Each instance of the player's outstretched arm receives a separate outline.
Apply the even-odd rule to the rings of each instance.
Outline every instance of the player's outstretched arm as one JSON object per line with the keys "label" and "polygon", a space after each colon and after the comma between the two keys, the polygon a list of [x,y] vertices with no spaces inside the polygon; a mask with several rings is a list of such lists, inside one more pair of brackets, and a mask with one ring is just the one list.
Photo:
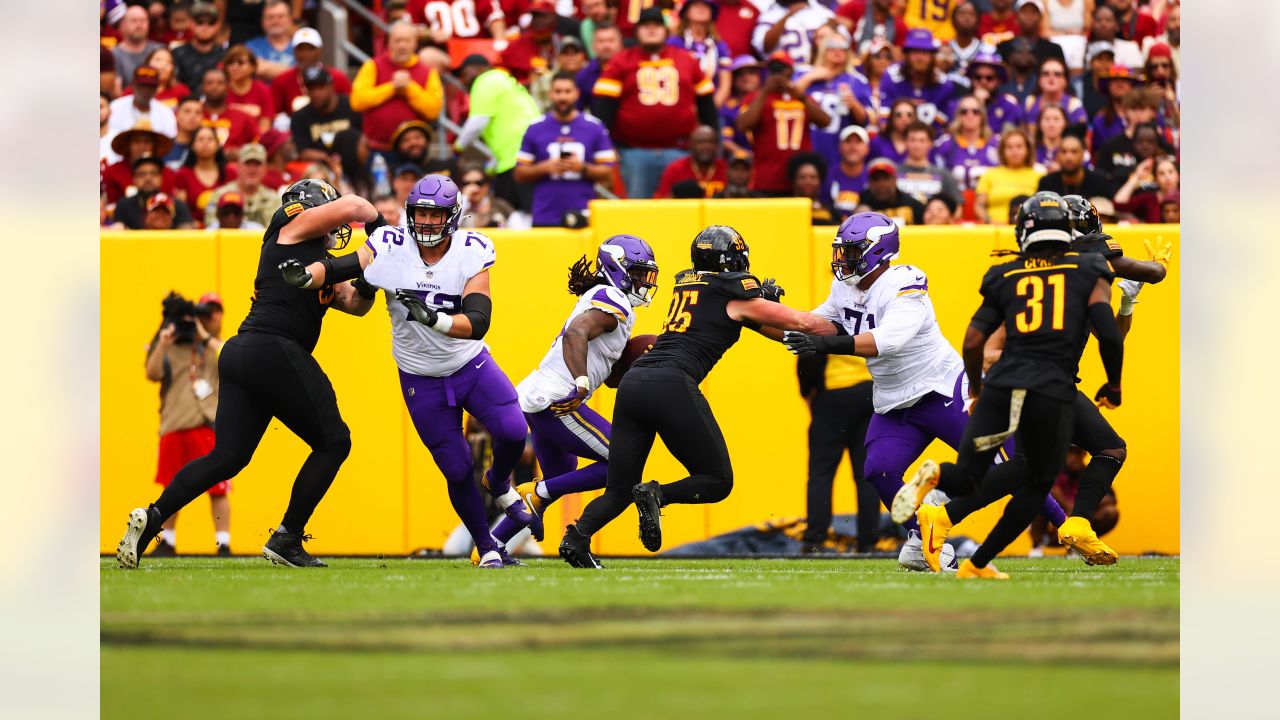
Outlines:
{"label": "player's outstretched arm", "polygon": [[376,295],[376,289],[372,289],[367,295],[356,286],[356,281],[335,286],[334,293],[330,306],[338,311],[355,316],[365,316],[373,306]]}
{"label": "player's outstretched arm", "polygon": [[727,314],[735,321],[759,325],[762,331],[766,328],[771,328],[781,331],[794,331],[814,335],[826,336],[835,334],[835,329],[830,321],[808,312],[792,309],[780,303],[760,298],[732,300],[727,304]]}
{"label": "player's outstretched arm", "polygon": [[1167,270],[1172,258],[1172,242],[1166,242],[1159,247],[1155,247],[1150,240],[1144,240],[1144,245],[1149,257],[1147,261],[1138,260],[1124,255],[1111,261],[1112,268],[1117,276],[1124,279],[1153,284],[1161,282],[1167,275]]}
{"label": "player's outstretched arm", "polygon": [[1098,339],[1099,351],[1108,380],[1096,394],[1094,399],[1101,407],[1114,408],[1121,404],[1121,375],[1123,359],[1123,338],[1111,309],[1110,300],[1110,282],[1104,278],[1099,278],[1089,298],[1089,317],[1095,334]]}
{"label": "player's outstretched arm", "polygon": [[281,229],[277,241],[280,245],[296,244],[325,234],[341,226],[356,222],[373,222],[378,216],[378,212],[368,200],[356,195],[347,195],[330,202],[306,209]]}

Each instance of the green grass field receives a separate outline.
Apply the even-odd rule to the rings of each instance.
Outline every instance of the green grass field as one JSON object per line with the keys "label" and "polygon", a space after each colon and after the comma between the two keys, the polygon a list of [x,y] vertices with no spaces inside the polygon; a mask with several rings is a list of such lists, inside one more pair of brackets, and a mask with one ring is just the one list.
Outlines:
{"label": "green grass field", "polygon": [[1126,558],[1111,568],[1088,568],[1073,559],[1002,560],[996,564],[1014,576],[1009,582],[971,582],[899,571],[892,560],[607,560],[605,572],[576,571],[551,558],[496,572],[474,570],[467,561],[333,560],[328,570],[306,571],[278,568],[261,559],[178,559],[144,561],[141,570],[126,573],[104,558],[101,571],[102,717],[245,718],[493,718],[852,718],[872,712],[875,718],[1071,718],[1075,720],[1177,717],[1179,695],[1179,560]]}

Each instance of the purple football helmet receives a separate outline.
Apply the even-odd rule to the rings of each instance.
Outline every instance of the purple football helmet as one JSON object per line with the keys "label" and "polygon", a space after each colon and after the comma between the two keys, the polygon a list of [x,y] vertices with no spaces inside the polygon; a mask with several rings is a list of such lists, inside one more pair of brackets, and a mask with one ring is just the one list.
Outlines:
{"label": "purple football helmet", "polygon": [[[405,220],[409,234],[420,245],[430,247],[438,245],[457,231],[462,212],[459,189],[450,177],[440,174],[431,174],[423,177],[415,183],[408,196],[405,205]],[[444,210],[444,219],[439,222],[419,222],[415,211]]]}
{"label": "purple football helmet", "polygon": [[636,236],[623,234],[610,237],[601,244],[597,254],[597,273],[611,285],[624,292],[633,307],[649,305],[657,286],[658,270],[653,250],[647,242]]}
{"label": "purple football helmet", "polygon": [[874,212],[864,212],[852,215],[840,225],[833,246],[832,268],[837,279],[849,285],[855,285],[880,266],[888,263],[898,255],[900,249],[899,228],[895,222],[882,214]]}

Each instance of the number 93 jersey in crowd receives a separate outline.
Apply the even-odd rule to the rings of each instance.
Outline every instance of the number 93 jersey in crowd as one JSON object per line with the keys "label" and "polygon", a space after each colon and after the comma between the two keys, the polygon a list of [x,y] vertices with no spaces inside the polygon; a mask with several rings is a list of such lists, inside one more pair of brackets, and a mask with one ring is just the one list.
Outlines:
{"label": "number 93 jersey in crowd", "polygon": [[430,377],[450,375],[486,349],[484,341],[449,337],[409,319],[408,311],[394,296],[398,288],[413,291],[429,306],[443,313],[452,315],[461,312],[462,293],[468,281],[494,264],[496,256],[493,242],[481,233],[465,230],[453,233],[447,253],[435,264],[429,266],[420,258],[418,246],[403,227],[384,226],[374,232],[363,246],[372,258],[364,271],[364,280],[386,292],[386,303],[392,323],[393,355],[399,368],[407,373]]}
{"label": "number 93 jersey in crowd", "polygon": [[873,406],[876,414],[910,406],[930,392],[937,392],[947,397],[953,396],[957,377],[963,370],[962,359],[941,333],[928,292],[928,281],[924,272],[911,265],[892,265],[866,291],[838,280],[833,280],[829,297],[812,313],[841,325],[850,336],[869,331],[875,338],[878,354],[865,360],[873,379]]}
{"label": "number 93 jersey in crowd", "polygon": [[604,333],[589,341],[587,351],[587,375],[591,393],[600,386],[609,375],[615,362],[619,359],[630,337],[635,321],[634,311],[624,292],[610,285],[600,284],[588,290],[580,297],[557,337],[537,368],[516,387],[523,412],[535,413],[545,409],[554,401],[573,393],[575,384],[563,359],[563,332],[575,318],[593,309],[604,312],[615,318],[618,324],[614,330]]}
{"label": "number 93 jersey in crowd", "polygon": [[671,303],[663,330],[651,350],[636,360],[631,367],[678,367],[697,383],[701,382],[727,350],[739,340],[743,324],[728,316],[727,305],[731,300],[746,300],[761,297],[760,284],[757,278],[747,273],[739,272],[712,273],[687,270],[677,274]]}

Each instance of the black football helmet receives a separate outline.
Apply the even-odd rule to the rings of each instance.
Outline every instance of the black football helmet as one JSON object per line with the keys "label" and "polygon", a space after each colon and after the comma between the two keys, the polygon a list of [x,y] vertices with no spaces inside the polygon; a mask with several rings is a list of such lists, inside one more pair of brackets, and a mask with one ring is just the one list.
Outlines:
{"label": "black football helmet", "polygon": [[691,262],[694,270],[705,272],[749,272],[749,249],[742,235],[732,227],[720,225],[712,225],[704,229],[694,238],[691,248]]}
{"label": "black football helmet", "polygon": [[1037,192],[1024,202],[1017,214],[1015,232],[1017,236],[1020,251],[1026,252],[1045,243],[1061,243],[1064,247],[1069,246],[1072,239],[1073,219],[1066,202],[1060,195],[1050,192]]}
{"label": "black football helmet", "polygon": [[[325,181],[316,179],[304,179],[291,184],[281,196],[282,204],[286,206],[292,203],[298,203],[309,209],[338,199],[341,195],[332,185]],[[345,248],[350,241],[352,230],[349,225],[345,224],[327,233],[326,247],[331,250],[340,250]]]}
{"label": "black football helmet", "polygon": [[1080,235],[1085,235],[1102,231],[1102,224],[1097,210],[1090,201],[1082,196],[1073,194],[1063,196],[1063,200],[1067,203],[1068,211],[1072,219],[1073,230]]}

